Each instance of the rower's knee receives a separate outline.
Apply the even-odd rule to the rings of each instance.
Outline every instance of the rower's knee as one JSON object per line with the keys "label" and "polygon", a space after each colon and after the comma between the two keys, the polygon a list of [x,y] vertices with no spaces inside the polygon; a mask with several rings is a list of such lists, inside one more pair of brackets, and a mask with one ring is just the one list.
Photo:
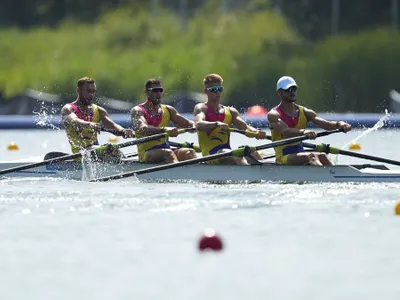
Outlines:
{"label": "rower's knee", "polygon": [[179,161],[183,161],[191,159],[196,158],[196,153],[194,149],[186,148],[182,148],[178,150],[175,153],[176,156]]}
{"label": "rower's knee", "polygon": [[184,160],[192,159],[197,157],[196,152],[194,149],[185,149],[182,154]]}
{"label": "rower's knee", "polygon": [[318,153],[319,161],[324,165],[331,166],[335,164],[330,160],[329,156],[325,153]]}
{"label": "rower's knee", "polygon": [[310,152],[306,157],[307,157],[307,163],[310,164],[318,164],[319,162],[319,156],[318,154],[314,152]]}
{"label": "rower's knee", "polygon": [[165,149],[164,160],[167,163],[174,163],[178,162],[178,160],[174,152],[172,151],[174,150],[169,149]]}

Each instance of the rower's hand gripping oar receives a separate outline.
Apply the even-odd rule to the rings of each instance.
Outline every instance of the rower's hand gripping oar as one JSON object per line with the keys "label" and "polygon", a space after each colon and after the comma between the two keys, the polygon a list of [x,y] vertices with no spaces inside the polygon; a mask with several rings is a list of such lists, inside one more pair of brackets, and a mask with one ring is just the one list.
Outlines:
{"label": "rower's hand gripping oar", "polygon": [[[247,130],[242,130],[235,128],[230,128],[229,131],[232,132],[239,133],[244,135],[250,138],[257,138],[258,136],[258,132],[251,131]],[[266,135],[264,139],[268,139],[270,140],[272,139],[271,136]]]}
{"label": "rower's hand gripping oar", "polygon": [[[168,133],[161,133],[159,134],[153,135],[117,144],[106,144],[92,150],[87,151],[91,152],[101,153],[106,151],[115,150],[126,147],[150,141],[155,140],[169,136]],[[0,176],[5,174],[28,169],[48,164],[62,161],[70,159],[80,158],[83,154],[80,152],[75,154],[63,156],[46,160],[40,162],[29,164],[24,165],[11,168],[0,170]],[[187,129],[179,129],[178,132],[180,134],[187,132],[192,131],[192,127]]]}
{"label": "rower's hand gripping oar", "polygon": [[[248,146],[229,151],[227,152],[219,153],[199,158],[192,159],[175,163],[151,167],[130,172],[100,178],[92,180],[90,180],[91,182],[115,180],[133,176],[174,168],[213,160],[233,156],[240,157],[248,155],[254,151],[256,151],[275,147],[298,142],[309,139],[309,136],[300,136],[287,139],[281,140],[267,144],[256,146]],[[320,132],[316,136],[319,137],[330,135],[330,134],[340,132],[338,128],[337,130]]]}
{"label": "rower's hand gripping oar", "polygon": [[167,141],[169,142],[167,143],[173,147],[180,148],[188,148],[193,149],[198,153],[202,152],[200,146],[193,143],[187,142],[180,143],[171,141]]}
{"label": "rower's hand gripping oar", "polygon": [[[169,144],[174,147],[179,148],[189,148],[194,149],[197,153],[201,152],[201,150],[200,146],[193,143],[187,142],[180,143],[171,141],[168,141]],[[102,128],[101,131],[107,132],[113,134],[117,136],[121,136],[125,137],[125,133],[122,131],[114,129],[110,129]],[[189,128],[187,132],[193,132]]]}
{"label": "rower's hand gripping oar", "polygon": [[320,144],[316,145],[311,143],[303,143],[304,147],[312,149],[319,152],[324,152],[328,154],[330,153],[333,154],[338,154],[353,157],[370,160],[379,162],[384,163],[400,166],[400,161],[397,161],[385,158],[368,155],[339,149],[331,146],[328,144]]}
{"label": "rower's hand gripping oar", "polygon": [[[113,129],[101,128],[100,131],[105,132],[112,134],[116,136],[120,136],[126,138],[127,138],[127,137],[124,131],[122,130]],[[133,138],[136,136],[131,137]]]}

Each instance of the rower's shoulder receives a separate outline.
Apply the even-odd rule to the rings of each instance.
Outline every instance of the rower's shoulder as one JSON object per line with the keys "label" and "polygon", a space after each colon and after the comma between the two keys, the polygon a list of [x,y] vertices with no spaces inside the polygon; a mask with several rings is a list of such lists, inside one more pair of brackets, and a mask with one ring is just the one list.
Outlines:
{"label": "rower's shoulder", "polygon": [[206,104],[202,102],[201,103],[197,103],[194,107],[194,111],[195,113],[198,112],[196,113],[202,112],[206,112],[207,108]]}
{"label": "rower's shoulder", "polygon": [[72,104],[74,103],[66,103],[61,109],[61,113],[66,114],[64,113],[69,113],[73,111],[73,108]]}
{"label": "rower's shoulder", "polygon": [[205,103],[203,102],[199,102],[201,103],[197,103],[195,106],[195,107],[200,108],[206,108],[207,107]]}
{"label": "rower's shoulder", "polygon": [[274,116],[279,115],[279,113],[277,109],[276,108],[275,106],[274,108],[272,108],[268,111],[267,116]]}
{"label": "rower's shoulder", "polygon": [[104,107],[94,104],[96,106],[92,106],[94,107],[92,108],[97,107],[97,109],[99,112],[100,113],[108,114],[106,113],[108,113],[106,109]]}
{"label": "rower's shoulder", "polygon": [[134,106],[133,106],[131,110],[131,114],[134,115],[142,114],[143,112],[142,105],[144,104],[138,104]]}

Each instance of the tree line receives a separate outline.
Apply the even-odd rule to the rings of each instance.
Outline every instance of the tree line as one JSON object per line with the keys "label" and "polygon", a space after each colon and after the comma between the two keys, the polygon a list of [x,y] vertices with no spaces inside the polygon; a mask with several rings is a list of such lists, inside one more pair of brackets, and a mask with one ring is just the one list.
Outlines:
{"label": "tree line", "polygon": [[[72,20],[89,23],[94,22],[106,11],[122,6],[128,6],[143,9],[156,9],[156,6],[162,6],[171,9],[185,18],[192,18],[198,9],[202,7],[208,0],[84,0],[20,0],[16,1],[0,0],[0,27],[9,27],[29,28],[39,26],[57,26],[65,20]],[[250,1],[240,0],[212,0],[213,7],[223,6],[229,9],[247,9],[252,10],[263,9],[267,6],[281,11],[287,19],[300,35],[314,41],[332,33],[332,13],[334,0],[315,0],[291,1],[285,0],[254,0]],[[351,33],[380,26],[390,25],[393,9],[400,9],[393,5],[394,0],[337,0],[339,4],[338,19],[338,28],[340,33]]]}

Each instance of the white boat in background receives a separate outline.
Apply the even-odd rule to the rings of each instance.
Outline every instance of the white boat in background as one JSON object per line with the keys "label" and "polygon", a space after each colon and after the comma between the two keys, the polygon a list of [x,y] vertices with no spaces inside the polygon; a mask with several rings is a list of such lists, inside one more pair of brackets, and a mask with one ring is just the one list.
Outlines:
{"label": "white boat in background", "polygon": [[[260,165],[243,166],[229,165],[208,165],[204,163],[182,166],[140,175],[136,176],[139,180],[150,181],[178,181],[225,182],[229,183],[234,182],[248,181],[253,182],[280,182],[284,183],[297,182],[400,182],[400,170],[391,170],[384,165],[339,165],[330,167],[308,166],[284,166],[266,162]],[[84,164],[73,161],[65,161],[49,164],[30,169],[0,175],[0,179],[16,177],[41,177],[58,178],[74,180],[83,180],[87,181],[99,178],[138,170],[151,167],[156,165],[139,163],[136,161],[127,161],[119,164],[103,163],[96,163]],[[19,162],[0,162],[0,170],[17,167],[26,164],[35,162]]]}

